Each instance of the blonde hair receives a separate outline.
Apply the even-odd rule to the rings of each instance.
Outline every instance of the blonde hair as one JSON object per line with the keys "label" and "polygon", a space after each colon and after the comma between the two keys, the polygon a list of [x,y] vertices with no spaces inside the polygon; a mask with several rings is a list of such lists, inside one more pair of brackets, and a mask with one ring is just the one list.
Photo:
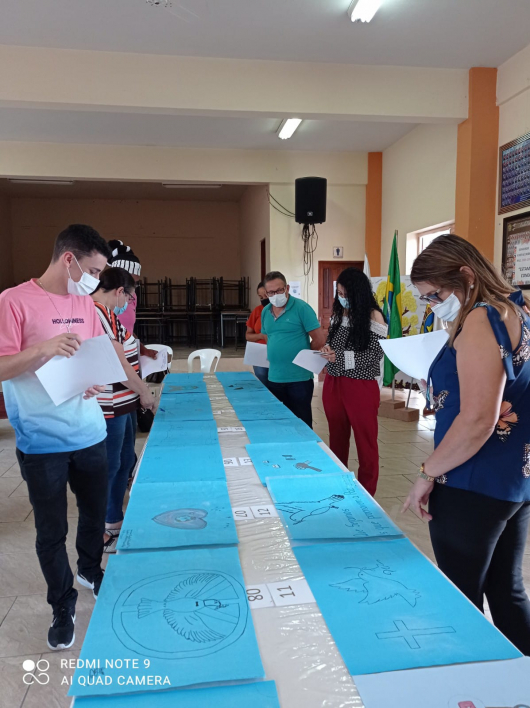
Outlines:
{"label": "blonde hair", "polygon": [[[438,287],[451,289],[464,295],[467,300],[462,306],[453,326],[449,344],[452,345],[455,337],[466,318],[476,304],[482,302],[492,306],[499,312],[502,320],[506,319],[510,311],[517,314],[518,310],[515,304],[509,299],[509,295],[516,291],[488,260],[468,241],[456,235],[451,234],[438,237],[415,259],[411,273],[412,283],[428,282]],[[470,288],[467,274],[461,270],[465,265],[475,274],[474,289]],[[524,298],[528,306],[530,301]]]}

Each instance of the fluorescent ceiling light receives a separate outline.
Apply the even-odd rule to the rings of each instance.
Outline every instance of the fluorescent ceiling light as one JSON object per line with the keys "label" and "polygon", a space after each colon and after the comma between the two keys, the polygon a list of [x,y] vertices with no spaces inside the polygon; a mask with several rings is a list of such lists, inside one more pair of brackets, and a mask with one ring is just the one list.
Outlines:
{"label": "fluorescent ceiling light", "polygon": [[41,180],[37,179],[9,179],[10,182],[16,184],[41,185],[73,185],[75,181],[61,180],[49,180],[45,179]]}
{"label": "fluorescent ceiling light", "polygon": [[363,22],[370,22],[378,11],[383,1],[384,0],[353,0],[349,8],[348,13],[350,16],[352,22],[360,21]]}
{"label": "fluorescent ceiling light", "polygon": [[294,133],[301,123],[303,119],[293,118],[283,120],[279,128],[278,135],[280,139],[287,139],[291,138]]}
{"label": "fluorescent ceiling light", "polygon": [[223,186],[219,184],[200,184],[194,183],[190,184],[180,183],[162,183],[163,187],[171,189],[218,189]]}

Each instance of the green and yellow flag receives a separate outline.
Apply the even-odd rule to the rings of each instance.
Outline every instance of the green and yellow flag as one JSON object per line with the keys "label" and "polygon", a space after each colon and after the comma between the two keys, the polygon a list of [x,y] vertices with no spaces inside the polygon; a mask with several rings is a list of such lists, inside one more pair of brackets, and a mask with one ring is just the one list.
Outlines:
{"label": "green and yellow flag", "polygon": [[[383,311],[384,315],[388,324],[388,339],[402,338],[402,315],[401,292],[401,280],[397,244],[397,230],[394,235],[389,267]],[[392,364],[386,356],[384,358],[384,377],[383,381],[384,385],[390,385],[399,369]]]}

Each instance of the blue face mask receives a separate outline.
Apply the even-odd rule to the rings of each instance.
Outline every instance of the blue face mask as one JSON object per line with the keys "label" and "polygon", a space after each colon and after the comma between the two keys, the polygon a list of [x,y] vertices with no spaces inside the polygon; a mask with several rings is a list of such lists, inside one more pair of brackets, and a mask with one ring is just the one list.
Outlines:
{"label": "blue face mask", "polygon": [[347,298],[341,297],[339,294],[338,298],[341,305],[344,309],[349,309],[349,302]]}
{"label": "blue face mask", "polygon": [[118,304],[118,297],[117,299],[117,305],[114,307],[113,311],[116,316],[119,316],[123,314],[127,309],[128,305],[128,301],[126,299],[123,307],[119,307]]}

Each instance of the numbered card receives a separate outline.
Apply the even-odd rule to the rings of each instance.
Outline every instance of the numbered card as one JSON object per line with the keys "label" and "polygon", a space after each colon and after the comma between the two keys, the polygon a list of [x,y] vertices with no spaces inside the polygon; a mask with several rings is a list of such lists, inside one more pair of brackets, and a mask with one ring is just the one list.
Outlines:
{"label": "numbered card", "polygon": [[227,458],[223,458],[223,463],[225,467],[230,467],[239,466],[238,461],[236,457],[229,457]]}
{"label": "numbered card", "polygon": [[316,601],[305,578],[300,580],[286,581],[267,584],[274,602],[276,606],[286,606],[290,605],[315,603]]}
{"label": "numbered card", "polygon": [[262,504],[264,505],[251,506],[252,513],[254,518],[258,519],[265,518],[271,518],[278,517],[278,514],[274,505]]}
{"label": "numbered card", "polygon": [[245,520],[254,518],[250,507],[237,507],[232,509],[233,516],[235,520]]}
{"label": "numbered card", "polygon": [[239,464],[242,466],[250,466],[253,464],[251,458],[249,457],[239,457]]}
{"label": "numbered card", "polygon": [[258,584],[250,586],[246,586],[246,590],[247,596],[251,609],[255,609],[266,608],[275,606],[271,593],[266,584]]}

